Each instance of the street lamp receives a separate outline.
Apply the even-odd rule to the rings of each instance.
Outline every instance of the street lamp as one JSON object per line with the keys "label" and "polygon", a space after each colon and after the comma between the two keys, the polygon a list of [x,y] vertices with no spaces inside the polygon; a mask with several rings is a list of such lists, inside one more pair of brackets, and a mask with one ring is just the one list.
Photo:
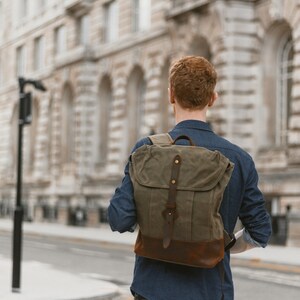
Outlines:
{"label": "street lamp", "polygon": [[22,204],[22,194],[21,196],[22,188],[22,157],[23,135],[23,126],[30,124],[32,120],[31,107],[31,93],[24,93],[25,86],[29,84],[34,86],[35,89],[43,91],[47,91],[41,81],[35,80],[31,80],[20,77],[18,78],[19,88],[19,112],[18,135],[18,146],[17,169],[17,174],[16,197],[16,205],[14,213],[14,220],[13,243],[13,262],[12,285],[12,292],[20,292],[20,277],[21,263],[22,241],[22,226],[23,216],[24,210]]}

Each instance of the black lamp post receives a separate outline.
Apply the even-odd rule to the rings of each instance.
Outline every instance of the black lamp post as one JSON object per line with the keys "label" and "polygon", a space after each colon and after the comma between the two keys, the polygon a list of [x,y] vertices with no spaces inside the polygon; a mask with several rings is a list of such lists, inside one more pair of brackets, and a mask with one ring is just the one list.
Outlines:
{"label": "black lamp post", "polygon": [[19,112],[18,135],[18,147],[17,170],[16,200],[16,205],[14,213],[14,220],[13,243],[13,263],[12,286],[12,292],[20,292],[20,278],[21,264],[22,242],[22,225],[24,209],[22,203],[22,157],[23,135],[23,126],[30,124],[32,120],[31,107],[31,93],[24,93],[26,83],[34,86],[36,90],[47,91],[41,81],[24,79],[23,77],[18,77],[19,87]]}

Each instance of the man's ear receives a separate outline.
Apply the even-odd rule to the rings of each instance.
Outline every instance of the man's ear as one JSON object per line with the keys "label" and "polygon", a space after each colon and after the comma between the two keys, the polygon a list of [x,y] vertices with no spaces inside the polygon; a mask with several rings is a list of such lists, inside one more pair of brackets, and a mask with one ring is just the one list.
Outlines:
{"label": "man's ear", "polygon": [[174,92],[172,88],[173,87],[170,87],[168,88],[169,92],[169,101],[171,104],[175,104],[175,101]]}
{"label": "man's ear", "polygon": [[217,92],[213,92],[213,94],[208,104],[208,107],[212,107],[217,99],[218,99],[218,93]]}

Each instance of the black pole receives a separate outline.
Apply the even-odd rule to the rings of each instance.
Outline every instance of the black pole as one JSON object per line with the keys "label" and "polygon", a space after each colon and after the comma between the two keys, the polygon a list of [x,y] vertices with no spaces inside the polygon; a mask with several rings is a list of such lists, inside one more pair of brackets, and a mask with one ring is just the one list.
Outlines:
{"label": "black pole", "polygon": [[20,292],[21,263],[22,249],[22,227],[23,215],[24,211],[21,199],[22,197],[22,155],[23,133],[23,108],[24,110],[23,102],[25,97],[24,92],[24,82],[23,78],[19,78],[19,82],[20,89],[19,110],[18,138],[18,148],[17,171],[16,199],[16,205],[14,213],[14,219],[13,242],[13,262],[12,285],[12,292]]}
{"label": "black pole", "polygon": [[24,210],[22,202],[22,158],[23,136],[23,127],[31,123],[32,116],[31,115],[31,93],[24,93],[25,85],[28,84],[33,85],[35,89],[42,91],[46,91],[46,89],[42,82],[37,80],[24,79],[23,77],[18,77],[19,87],[19,91],[20,95],[19,100],[19,112],[18,135],[18,146],[17,169],[17,174],[16,197],[16,205],[14,213],[13,245],[13,262],[12,285],[12,292],[20,292],[21,265],[22,247],[22,224],[23,220]]}

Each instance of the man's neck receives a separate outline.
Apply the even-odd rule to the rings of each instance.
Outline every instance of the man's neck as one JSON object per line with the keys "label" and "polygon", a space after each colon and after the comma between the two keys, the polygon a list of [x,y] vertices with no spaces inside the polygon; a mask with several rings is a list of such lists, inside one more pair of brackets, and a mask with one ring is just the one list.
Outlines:
{"label": "man's neck", "polygon": [[201,121],[206,122],[206,113],[207,109],[201,110],[189,110],[183,109],[177,105],[175,107],[175,118],[176,124],[186,120],[197,120]]}

